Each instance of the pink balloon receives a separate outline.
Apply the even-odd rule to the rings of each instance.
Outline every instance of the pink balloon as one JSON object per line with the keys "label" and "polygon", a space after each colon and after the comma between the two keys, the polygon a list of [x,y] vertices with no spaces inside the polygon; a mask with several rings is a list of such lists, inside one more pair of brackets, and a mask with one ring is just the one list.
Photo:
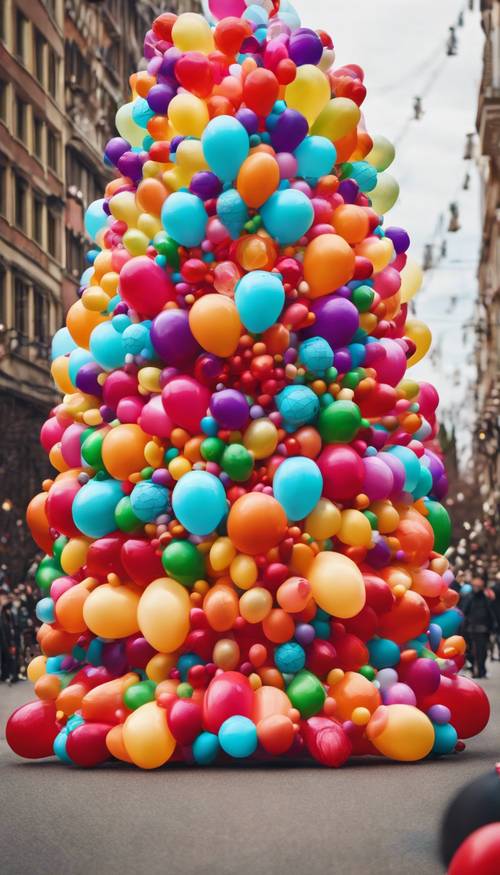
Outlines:
{"label": "pink balloon", "polygon": [[401,278],[399,272],[389,265],[376,276],[373,286],[382,299],[386,299],[392,296],[398,292],[401,285]]}
{"label": "pink balloon", "polygon": [[76,423],[74,423],[65,430],[61,440],[61,451],[65,461],[71,468],[75,468],[81,466],[81,435],[86,430],[87,426]]}
{"label": "pink balloon", "polygon": [[145,403],[143,399],[137,396],[127,396],[119,400],[116,411],[121,423],[137,423]]}
{"label": "pink balloon", "polygon": [[366,494],[371,501],[379,500],[388,498],[392,492],[394,487],[394,478],[391,469],[377,456],[370,456],[362,459],[364,471],[364,476],[362,488],[362,492]]}
{"label": "pink balloon", "polygon": [[138,421],[143,431],[150,435],[168,439],[174,426],[163,405],[161,395],[156,395],[143,407]]}
{"label": "pink balloon", "polygon": [[218,20],[228,16],[241,17],[246,9],[246,5],[245,0],[209,0],[208,6],[211,13]]}
{"label": "pink balloon", "polygon": [[209,684],[203,702],[203,726],[210,732],[217,733],[223,722],[231,716],[240,715],[251,719],[253,707],[253,691],[246,676],[238,672],[232,671],[228,671],[216,676]]}
{"label": "pink balloon", "polygon": [[54,415],[43,423],[40,433],[40,441],[42,446],[46,453],[49,453],[52,447],[61,440],[63,434],[66,426],[60,422]]}
{"label": "pink balloon", "polygon": [[115,409],[120,399],[127,396],[131,396],[137,394],[138,381],[136,377],[121,370],[116,370],[109,374],[106,378],[103,389],[103,400],[105,404]]}
{"label": "pink balloon", "polygon": [[395,387],[401,381],[405,374],[407,361],[405,353],[399,341],[387,338],[382,338],[379,342],[383,347],[385,351],[385,356],[377,360],[373,365],[374,369],[376,370],[378,381]]}
{"label": "pink balloon", "polygon": [[178,376],[169,381],[162,391],[162,399],[165,410],[174,424],[187,430],[193,435],[200,434],[200,421],[206,414],[211,395],[210,391],[193,378],[189,376]]}
{"label": "pink balloon", "polygon": [[166,271],[148,256],[137,256],[127,261],[120,271],[120,294],[123,300],[131,307],[140,313],[147,316],[155,316],[162,310],[167,301],[176,299],[174,287]]}
{"label": "pink balloon", "polygon": [[364,472],[363,464],[359,455],[348,445],[327,446],[319,456],[317,462],[322,474],[324,483],[323,494],[332,501],[341,501],[353,498],[362,491]]}

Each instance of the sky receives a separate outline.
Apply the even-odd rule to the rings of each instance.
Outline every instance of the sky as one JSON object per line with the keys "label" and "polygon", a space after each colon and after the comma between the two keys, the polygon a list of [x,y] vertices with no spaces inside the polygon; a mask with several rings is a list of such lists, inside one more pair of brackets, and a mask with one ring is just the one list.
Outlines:
{"label": "sky", "polygon": [[[482,65],[483,34],[480,25],[479,0],[473,0],[474,10],[469,11],[469,0],[337,0],[293,0],[305,26],[328,31],[334,40],[337,67],[350,62],[363,66],[368,94],[362,108],[369,133],[386,135],[396,145],[396,159],[388,171],[400,182],[400,199],[386,217],[386,224],[406,227],[412,239],[411,254],[421,263],[425,244],[433,244],[436,254],[445,240],[448,254],[440,259],[437,268],[426,272],[424,285],[414,300],[416,317],[429,324],[434,342],[426,359],[413,367],[407,376],[435,383],[440,395],[440,420],[448,426],[455,424],[460,457],[466,459],[470,451],[470,434],[474,419],[474,306],[477,294],[477,265],[481,233],[479,172],[476,162],[463,160],[466,133],[475,131],[475,120]],[[458,54],[449,58],[445,51],[450,26],[456,25],[460,11],[464,11],[464,27],[457,27]],[[450,202],[458,202],[461,228],[455,233],[447,233]],[[414,96],[421,96],[424,114],[419,121],[412,120]],[[468,190],[462,189],[466,172],[470,177]]]}

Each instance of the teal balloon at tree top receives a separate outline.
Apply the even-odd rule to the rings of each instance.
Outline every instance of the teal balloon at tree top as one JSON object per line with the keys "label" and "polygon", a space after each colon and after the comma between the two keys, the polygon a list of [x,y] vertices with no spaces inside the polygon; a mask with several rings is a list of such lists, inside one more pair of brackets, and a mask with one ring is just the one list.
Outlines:
{"label": "teal balloon at tree top", "polygon": [[198,246],[204,238],[208,216],[202,201],[196,195],[183,191],[172,192],[164,202],[161,213],[161,221],[169,236],[179,244],[187,247]]}
{"label": "teal balloon at tree top", "polygon": [[221,115],[214,118],[209,122],[202,135],[201,141],[204,156],[212,171],[224,182],[232,182],[236,177],[239,169],[249,152],[250,144],[248,134],[244,126],[234,117]]}
{"label": "teal balloon at tree top", "polygon": [[303,236],[313,224],[314,216],[314,210],[310,199],[300,190],[289,188],[274,192],[261,208],[260,212],[266,229],[271,236],[276,238],[280,244],[287,245],[295,242]]}
{"label": "teal balloon at tree top", "polygon": [[298,456],[285,459],[277,468],[272,484],[275,497],[283,507],[289,520],[295,521],[303,519],[312,511],[321,497],[323,486],[323,477],[316,463],[311,458]]}
{"label": "teal balloon at tree top", "polygon": [[189,471],[177,482],[172,495],[172,504],[175,515],[181,524],[191,533],[197,535],[206,535],[215,530],[226,514],[227,510],[227,503],[225,490],[220,480],[210,473],[203,471]]}
{"label": "teal balloon at tree top", "polygon": [[282,281],[279,276],[268,271],[256,270],[248,273],[239,281],[235,293],[235,302],[241,321],[248,330],[254,333],[261,333],[274,324],[281,312],[285,301],[285,293]]}

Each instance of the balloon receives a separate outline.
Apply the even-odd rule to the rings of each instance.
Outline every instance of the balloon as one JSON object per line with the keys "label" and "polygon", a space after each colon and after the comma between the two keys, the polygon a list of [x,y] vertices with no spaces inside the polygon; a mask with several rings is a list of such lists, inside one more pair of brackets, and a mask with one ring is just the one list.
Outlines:
{"label": "balloon", "polygon": [[[298,111],[305,116],[310,126],[312,126],[330,99],[330,87],[326,76],[317,68],[309,63],[297,68],[297,73],[293,82],[286,87],[285,94],[285,100],[288,107]],[[313,127],[312,133],[322,133]]]}
{"label": "balloon", "polygon": [[137,609],[139,602],[139,594],[136,589],[128,585],[114,586],[103,584],[91,592],[83,605],[83,618],[89,629],[96,635],[106,638],[124,638],[138,631]]}
{"label": "balloon", "polygon": [[376,710],[367,727],[367,737],[380,753],[393,759],[406,762],[422,759],[430,753],[434,742],[434,731],[431,721],[418,708],[404,704],[394,704],[387,706],[381,706]]}
{"label": "balloon", "polygon": [[174,512],[183,526],[194,534],[203,535],[210,533],[217,527],[226,513],[227,507],[225,492],[220,480],[213,475],[203,471],[191,471],[184,475],[175,486],[172,497],[172,504]]}
{"label": "balloon", "polygon": [[295,157],[298,163],[298,174],[305,179],[315,181],[320,177],[330,173],[335,163],[336,157],[336,151],[330,140],[319,136],[312,136],[302,141],[302,142],[295,151]]}
{"label": "balloon", "polygon": [[130,475],[144,467],[145,461],[144,452],[148,439],[140,427],[134,424],[117,425],[105,435],[102,445],[102,458],[104,466],[110,475],[118,480],[126,480]]}
{"label": "balloon", "polygon": [[115,530],[115,508],[123,494],[120,484],[114,479],[102,480],[90,479],[79,491],[74,500],[72,510],[73,520],[78,529],[85,535],[96,538],[101,537]]}
{"label": "balloon", "polygon": [[414,318],[406,323],[405,332],[407,337],[414,343],[416,348],[414,353],[408,360],[407,366],[410,367],[422,359],[427,353],[430,348],[432,340],[432,335],[426,324]]}
{"label": "balloon", "polygon": [[277,470],[273,480],[273,489],[275,497],[283,507],[287,515],[288,519],[295,520],[303,519],[313,510],[320,498],[323,486],[323,481],[321,473],[315,462],[311,459],[298,457],[284,460]]}
{"label": "balloon", "polygon": [[209,120],[208,110],[205,101],[194,95],[189,93],[178,93],[170,102],[168,108],[168,116],[175,130],[182,136],[190,136],[200,138]]}
{"label": "balloon", "polygon": [[[461,849],[468,845],[469,837],[472,839],[480,835],[492,823],[497,831],[500,818],[500,797],[498,781],[498,774],[495,768],[489,768],[487,772],[469,782],[456,793],[447,807],[441,826],[440,843],[440,855],[444,864],[448,866],[451,860],[455,861],[455,856],[460,859]],[[485,853],[489,844],[485,842],[481,845]],[[458,871],[455,875],[460,875],[466,869]]]}
{"label": "balloon", "polygon": [[203,703],[203,725],[207,731],[217,734],[225,721],[236,715],[249,719],[252,715],[253,701],[253,693],[248,680],[245,676],[238,672],[229,671],[214,678],[208,686]]}
{"label": "balloon", "polygon": [[246,130],[238,120],[231,117],[222,115],[212,119],[206,127],[201,138],[203,151],[206,160],[213,172],[224,182],[230,182],[235,179],[242,164],[249,152],[249,139]]}
{"label": "balloon", "polygon": [[53,743],[59,731],[59,727],[56,721],[56,707],[53,701],[35,701],[19,706],[11,715],[7,722],[5,733],[7,742],[17,755],[30,759],[37,759],[52,756],[53,752]]}
{"label": "balloon", "polygon": [[173,288],[167,274],[156,263],[145,255],[130,259],[123,267],[120,273],[120,293],[122,298],[132,307],[146,316],[154,316],[162,309],[166,302],[173,299]]}
{"label": "balloon", "polygon": [[395,149],[393,145],[385,136],[378,135],[373,138],[373,144],[372,148],[366,157],[366,161],[373,165],[378,172],[382,172],[388,168],[394,159],[395,155]]}
{"label": "balloon", "polygon": [[400,291],[402,303],[407,303],[418,293],[423,281],[423,272],[420,266],[414,260],[409,257],[401,273],[401,286]]}
{"label": "balloon", "polygon": [[244,276],[237,285],[235,295],[235,304],[241,320],[247,329],[255,333],[261,333],[271,326],[277,319],[282,309],[285,299],[285,294],[282,282],[278,276],[265,271],[251,271]]}
{"label": "balloon", "polygon": [[389,174],[379,174],[376,185],[370,191],[370,198],[373,209],[380,215],[389,211],[395,204],[399,196],[399,185],[395,179]]}
{"label": "balloon", "polygon": [[237,549],[246,554],[255,555],[266,552],[283,538],[286,530],[286,516],[282,507],[277,500],[266,494],[254,492],[241,496],[231,508],[228,518],[228,534]]}
{"label": "balloon", "polygon": [[203,349],[216,355],[224,357],[234,354],[239,342],[241,331],[240,315],[237,308],[230,298],[217,294],[208,294],[201,298],[194,304],[189,313],[189,326],[193,336]]}
{"label": "balloon", "polygon": [[150,583],[141,595],[137,611],[137,618],[138,626],[146,639],[155,649],[163,653],[170,653],[176,650],[184,642],[189,630],[189,598],[185,589],[181,584],[169,578],[160,578]]}
{"label": "balloon", "polygon": [[301,191],[294,189],[285,189],[274,192],[262,207],[260,212],[266,229],[271,236],[276,238],[283,245],[295,242],[307,232],[313,223],[314,212],[309,198]]}
{"label": "balloon", "polygon": [[308,576],[311,586],[314,599],[321,608],[329,613],[341,618],[354,617],[363,607],[366,599],[363,578],[354,562],[342,554],[331,552],[321,552],[315,558],[309,570]]}
{"label": "balloon", "polygon": [[157,768],[165,764],[173,754],[176,744],[175,740],[168,726],[165,709],[161,708],[154,702],[149,702],[140,706],[127,717],[123,727],[123,740],[127,753],[135,764],[145,769]]}
{"label": "balloon", "polygon": [[243,163],[240,168],[237,179],[237,189],[247,206],[257,208],[263,205],[277,188],[280,180],[280,172],[278,162],[270,155],[263,152],[250,155]]}
{"label": "balloon", "polygon": [[362,461],[352,448],[346,445],[340,445],[324,448],[318,459],[318,466],[322,474],[324,486],[323,491],[324,496],[332,501],[344,501],[361,492],[364,471]]}
{"label": "balloon", "polygon": [[197,434],[200,429],[200,421],[206,413],[210,397],[209,391],[196,380],[188,376],[179,376],[169,381],[162,392],[162,400],[166,413],[173,423],[186,429],[192,434]]}
{"label": "balloon", "polygon": [[315,237],[307,246],[304,261],[304,275],[309,287],[311,297],[316,298],[330,293],[351,279],[354,269],[354,253],[348,244],[339,236],[328,234]]}
{"label": "balloon", "polygon": [[258,743],[256,726],[251,720],[246,717],[239,715],[235,715],[228,718],[222,725],[219,730],[219,741],[222,748],[227,754],[235,758],[244,758],[250,756],[255,752]]}
{"label": "balloon", "polygon": [[449,875],[464,875],[468,872],[473,871],[479,872],[483,875],[494,875],[497,868],[500,851],[500,823],[491,823],[471,833],[455,854],[448,869]]}
{"label": "balloon", "polygon": [[195,195],[188,192],[178,191],[171,194],[164,203],[161,215],[162,224],[169,235],[180,244],[184,246],[197,246],[205,237],[208,216],[201,200]]}

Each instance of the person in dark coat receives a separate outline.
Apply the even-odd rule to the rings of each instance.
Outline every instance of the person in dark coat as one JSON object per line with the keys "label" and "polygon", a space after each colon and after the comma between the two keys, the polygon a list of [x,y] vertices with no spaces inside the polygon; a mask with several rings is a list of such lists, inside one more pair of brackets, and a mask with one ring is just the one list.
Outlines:
{"label": "person in dark coat", "polygon": [[492,607],[496,622],[496,628],[494,634],[494,643],[492,647],[492,658],[494,658],[493,654],[494,652],[494,645],[496,642],[497,654],[497,659],[500,660],[500,580],[496,580],[490,589],[494,596],[492,603]]}
{"label": "person in dark coat", "polygon": [[473,678],[486,678],[486,661],[489,638],[496,627],[496,622],[491,599],[485,592],[485,582],[481,577],[475,576],[472,581],[472,591],[464,600],[462,607],[465,621],[464,630],[469,649],[469,657],[473,671]]}

